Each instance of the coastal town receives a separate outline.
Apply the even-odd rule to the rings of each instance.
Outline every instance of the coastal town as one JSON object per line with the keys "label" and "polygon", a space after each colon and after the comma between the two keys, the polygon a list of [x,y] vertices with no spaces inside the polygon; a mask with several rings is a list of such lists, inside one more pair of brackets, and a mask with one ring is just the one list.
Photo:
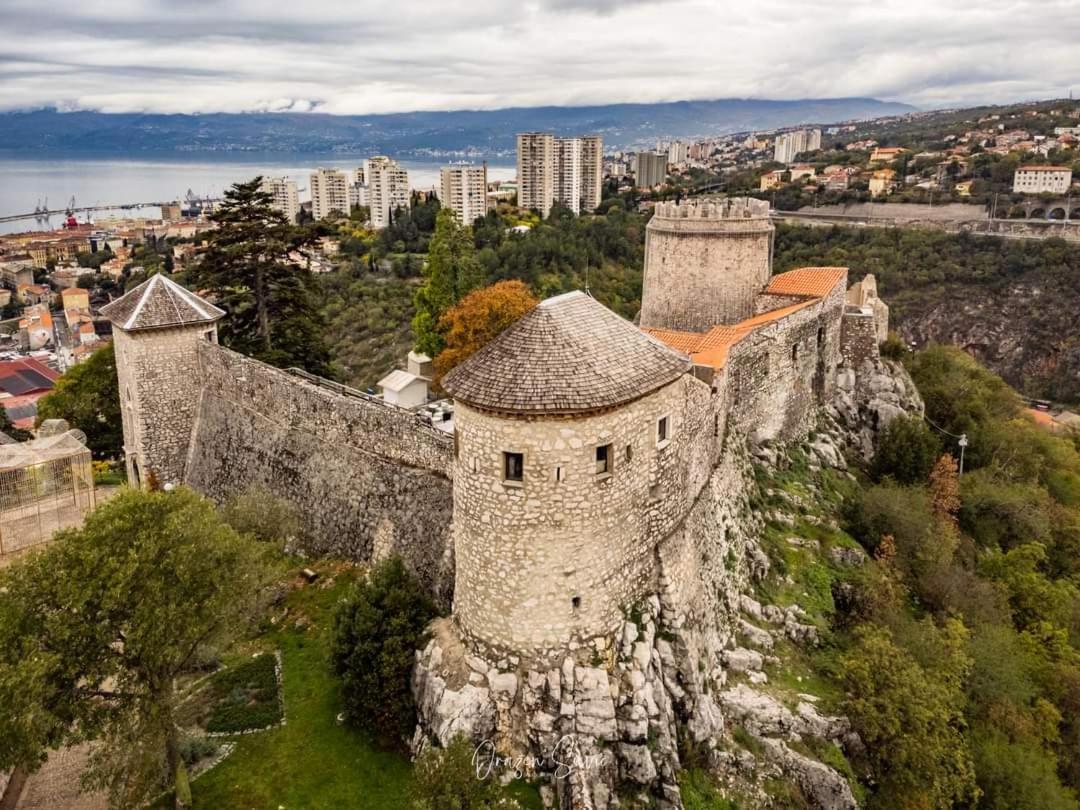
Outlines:
{"label": "coastal town", "polygon": [[1074,634],[1080,599],[1080,339],[1073,324],[1080,267],[1080,105],[1070,98],[633,140],[604,125],[513,131],[514,168],[469,158],[420,169],[396,153],[294,159],[301,168],[238,176],[212,195],[163,191],[155,204],[113,198],[110,204],[8,213],[0,259],[0,809],[101,810],[111,807],[409,810],[884,810],[894,808],[1080,809],[1080,664]]}

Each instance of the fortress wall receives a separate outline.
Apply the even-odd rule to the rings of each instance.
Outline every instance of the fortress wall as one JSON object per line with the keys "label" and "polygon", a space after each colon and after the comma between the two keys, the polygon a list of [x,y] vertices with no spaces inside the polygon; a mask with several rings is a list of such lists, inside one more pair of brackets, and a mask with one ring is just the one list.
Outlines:
{"label": "fortress wall", "polygon": [[376,401],[341,395],[208,342],[197,351],[203,394],[197,398],[194,379],[190,390],[199,403],[186,479],[191,486],[220,502],[257,486],[293,504],[306,524],[311,550],[365,561],[397,553],[434,593],[447,600],[451,586],[452,556],[448,548],[452,515],[451,480],[452,438],[418,421],[414,415]]}
{"label": "fortress wall", "polygon": [[780,295],[768,293],[761,293],[757,295],[755,302],[754,314],[759,315],[792,305],[799,303],[805,300],[805,296],[789,295]]}
{"label": "fortress wall", "polygon": [[841,359],[841,325],[845,285],[839,284],[827,297],[749,335],[733,347],[729,355],[728,366],[731,406],[730,422],[732,427],[757,439],[793,439],[813,428],[818,403],[835,386],[835,373]]}
{"label": "fortress wall", "polygon": [[754,519],[750,507],[750,495],[756,485],[751,467],[739,438],[725,441],[725,448],[705,487],[678,529],[665,538],[658,548],[660,596],[665,615],[679,617],[684,626],[716,630],[710,638],[719,650],[730,638],[738,608],[738,595],[749,580],[748,537],[754,533]]}
{"label": "fortress wall", "polygon": [[[709,387],[687,374],[664,388],[618,409],[589,416],[527,419],[490,414],[458,404],[455,415],[461,450],[455,469],[456,616],[467,637],[482,651],[542,657],[546,650],[563,655],[569,643],[615,632],[623,620],[623,611],[655,587],[655,546],[680,523],[709,475],[711,443],[700,439],[711,418]],[[518,487],[502,481],[502,452],[524,453],[524,479]],[[609,477],[596,475],[596,445],[612,444],[613,466]],[[658,447],[657,420],[666,414],[671,420],[670,441]]]}
{"label": "fortress wall", "polygon": [[855,369],[859,368],[864,360],[878,357],[879,326],[872,309],[868,308],[864,310],[853,307],[844,312],[842,324],[842,340],[841,349],[844,363],[848,368]]}

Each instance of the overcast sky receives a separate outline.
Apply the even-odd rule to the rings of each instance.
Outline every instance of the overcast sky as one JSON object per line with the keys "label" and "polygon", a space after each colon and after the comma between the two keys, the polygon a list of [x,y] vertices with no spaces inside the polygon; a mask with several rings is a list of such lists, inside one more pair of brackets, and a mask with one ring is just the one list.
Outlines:
{"label": "overcast sky", "polygon": [[0,0],[0,110],[45,106],[110,111],[190,112],[313,109],[335,114],[744,97],[784,99],[866,96],[909,102],[923,108],[1065,96],[1074,82],[1080,95],[1080,0],[845,0],[743,0],[443,0],[77,0]]}

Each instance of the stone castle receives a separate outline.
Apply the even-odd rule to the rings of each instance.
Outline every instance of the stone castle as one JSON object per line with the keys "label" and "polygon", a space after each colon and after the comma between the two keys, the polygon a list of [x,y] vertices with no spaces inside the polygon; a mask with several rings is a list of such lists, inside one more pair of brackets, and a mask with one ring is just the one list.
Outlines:
{"label": "stone castle", "polygon": [[313,550],[369,560],[397,553],[452,613],[418,657],[414,686],[420,714],[416,745],[462,733],[490,740],[499,752],[537,757],[572,738],[576,752],[613,754],[599,770],[555,784],[562,807],[617,807],[616,787],[630,782],[663,806],[679,807],[677,744],[682,733],[708,746],[724,729],[716,698],[739,592],[763,561],[752,540],[761,523],[750,507],[752,449],[804,440],[827,414],[874,426],[902,411],[899,402],[869,401],[860,378],[881,365],[876,350],[888,316],[869,280],[848,294],[846,267],[812,267],[771,275],[773,227],[767,205],[757,199],[660,203],[648,225],[640,326],[629,323],[581,291],[547,299],[451,373],[442,382],[454,405],[453,433],[437,429],[407,410],[318,378],[269,367],[217,345],[215,327],[225,313],[159,274],[102,310],[114,324],[128,471],[132,482],[186,483],[218,500],[258,486],[294,504],[306,522]]}

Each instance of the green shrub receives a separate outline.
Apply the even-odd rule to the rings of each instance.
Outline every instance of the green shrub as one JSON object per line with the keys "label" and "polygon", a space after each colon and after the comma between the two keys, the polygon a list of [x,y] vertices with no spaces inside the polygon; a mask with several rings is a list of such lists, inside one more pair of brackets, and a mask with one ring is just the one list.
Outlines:
{"label": "green shrub", "polygon": [[180,757],[185,764],[190,767],[202,760],[212,756],[219,750],[218,744],[212,740],[204,737],[190,736],[181,740],[179,744],[179,751]]}
{"label": "green shrub", "polygon": [[399,741],[413,730],[415,723],[414,705],[409,682],[415,650],[423,645],[427,625],[436,614],[433,602],[407,570],[400,559],[395,557],[378,564],[342,603],[335,617],[332,651],[333,667],[341,680],[346,719],[353,723],[371,730],[387,741]]}
{"label": "green shrub", "polygon": [[918,416],[900,416],[891,421],[880,437],[871,471],[874,478],[878,480],[888,476],[903,484],[926,483],[933,466],[942,453],[941,443],[937,435]]}
{"label": "green shrub", "polygon": [[520,804],[508,796],[498,781],[500,774],[494,771],[486,772],[482,761],[474,765],[474,746],[465,736],[458,736],[445,749],[430,748],[417,758],[414,771],[415,779],[411,790],[412,810],[510,810],[519,810]]}
{"label": "green shrub", "polygon": [[893,360],[900,361],[908,354],[908,350],[903,341],[895,332],[889,332],[886,340],[881,343],[879,349],[882,357]]}
{"label": "green shrub", "polygon": [[194,694],[181,710],[182,715],[186,715],[186,722],[202,726],[206,731],[216,733],[236,733],[275,725],[282,720],[282,712],[276,670],[276,657],[269,654],[264,654],[236,666],[228,668],[213,675],[202,689]]}

